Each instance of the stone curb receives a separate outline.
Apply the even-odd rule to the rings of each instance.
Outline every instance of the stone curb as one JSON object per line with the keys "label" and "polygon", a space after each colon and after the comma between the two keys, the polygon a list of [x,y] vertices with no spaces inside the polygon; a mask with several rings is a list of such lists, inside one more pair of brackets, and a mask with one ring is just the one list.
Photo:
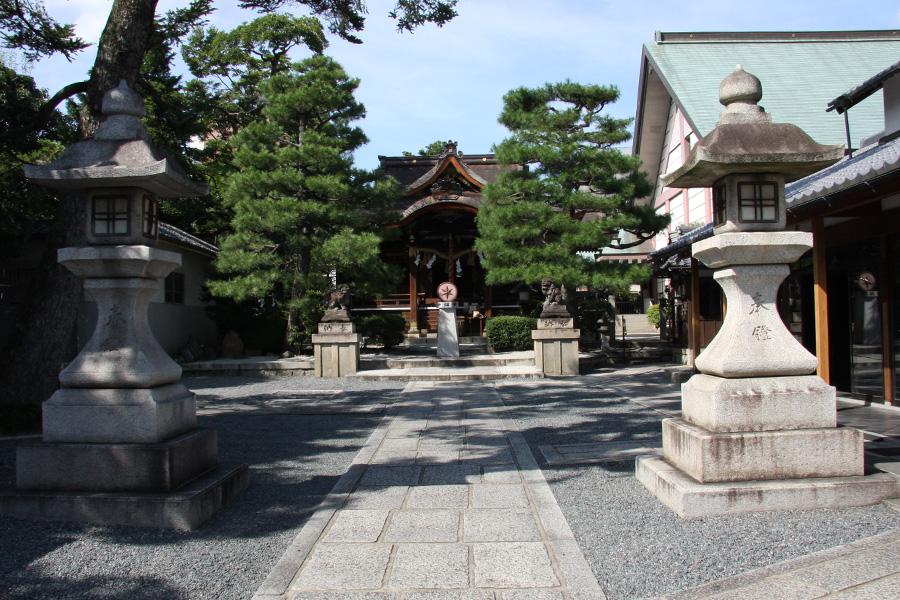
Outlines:
{"label": "stone curb", "polygon": [[385,437],[398,407],[394,405],[386,414],[354,458],[349,468],[341,477],[307,522],[285,550],[278,562],[273,566],[262,584],[253,595],[252,600],[274,600],[284,598],[292,581],[299,571],[310,552],[337,510],[341,508],[362,476],[368,463]]}
{"label": "stone curb", "polygon": [[663,596],[655,597],[646,600],[698,600],[719,593],[746,586],[764,579],[782,575],[824,562],[859,552],[864,550],[894,543],[900,540],[900,530],[895,530],[837,547],[828,549],[781,563],[746,572],[735,576]]}

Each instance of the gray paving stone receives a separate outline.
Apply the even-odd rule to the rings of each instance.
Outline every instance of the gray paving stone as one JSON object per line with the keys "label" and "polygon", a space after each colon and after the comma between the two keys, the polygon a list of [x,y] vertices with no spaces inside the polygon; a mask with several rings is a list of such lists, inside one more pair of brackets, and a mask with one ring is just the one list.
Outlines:
{"label": "gray paving stone", "polygon": [[514,465],[486,465],[482,467],[484,472],[483,477],[485,483],[521,483],[521,479],[519,475],[518,471]]}
{"label": "gray paving stone", "polygon": [[394,594],[382,592],[343,592],[329,591],[327,592],[300,592],[296,594],[286,596],[290,600],[394,600]]}
{"label": "gray paving stone", "polygon": [[415,453],[418,447],[419,440],[415,438],[410,439],[402,438],[395,438],[391,439],[385,439],[379,448],[380,451],[399,452],[407,451]]}
{"label": "gray paving stone", "polygon": [[514,508],[529,507],[529,502],[523,484],[507,484],[485,483],[473,488],[473,506],[476,508]]}
{"label": "gray paving stone", "polygon": [[549,540],[574,540],[574,535],[566,519],[558,505],[542,505],[537,508],[537,512],[544,530]]}
{"label": "gray paving stone", "polygon": [[488,542],[541,541],[540,533],[531,511],[527,509],[474,509],[464,513],[463,540],[469,542]]}
{"label": "gray paving stone", "polygon": [[833,596],[833,598],[843,600],[882,600],[900,598],[900,573],[874,582],[846,590]]}
{"label": "gray paving stone", "polygon": [[384,538],[385,542],[457,542],[458,535],[460,512],[453,510],[404,510],[394,512]]}
{"label": "gray paving stone", "polygon": [[468,546],[460,544],[440,544],[422,543],[420,544],[403,544],[398,547],[394,560],[389,586],[395,588],[431,588],[435,589],[452,588],[469,588]]}
{"label": "gray paving stone", "polygon": [[380,450],[370,459],[369,464],[378,465],[401,466],[412,466],[416,464],[418,454],[414,451],[388,451]]}
{"label": "gray paving stone", "polygon": [[400,508],[405,499],[409,486],[393,486],[389,487],[373,486],[359,486],[349,497],[343,508],[345,510],[357,510],[390,509]]}
{"label": "gray paving stone", "polygon": [[551,562],[544,545],[539,542],[502,542],[498,543],[483,543],[473,544],[475,580],[476,587],[513,588],[554,587],[560,584],[552,569]]}
{"label": "gray paving stone", "polygon": [[302,591],[313,590],[340,590],[381,589],[392,546],[383,544],[358,544],[342,543],[340,544],[321,544],[314,549],[312,555],[292,587],[292,590]]}
{"label": "gray paving stone", "polygon": [[776,577],[762,580],[748,586],[709,596],[710,600],[770,600],[775,597],[781,600],[812,600],[827,595],[829,591],[797,580],[790,577]]}
{"label": "gray paving stone", "polygon": [[375,486],[414,485],[418,483],[419,476],[421,468],[417,466],[371,466],[367,468],[360,482],[360,485],[369,486]]}
{"label": "gray paving stone", "polygon": [[515,462],[512,454],[508,448],[487,449],[477,448],[464,448],[461,453],[461,460],[465,462],[481,465],[508,465],[512,466]]}
{"label": "gray paving stone", "polygon": [[405,507],[412,509],[418,508],[423,509],[464,509],[469,507],[469,485],[439,485],[429,486],[413,487]]}
{"label": "gray paving stone", "polygon": [[324,542],[377,542],[389,514],[389,510],[344,510],[338,512],[334,522],[329,531],[323,539]]}
{"label": "gray paving stone", "polygon": [[485,590],[414,590],[401,593],[401,600],[495,600],[494,592]]}
{"label": "gray paving stone", "polygon": [[502,596],[503,600],[563,600],[564,597],[561,591],[553,589],[538,589],[536,590],[521,590],[503,591]]}
{"label": "gray paving stone", "polygon": [[883,547],[870,549],[837,559],[824,562],[792,573],[793,576],[810,584],[831,590],[838,591],[895,573],[900,559],[900,542]]}
{"label": "gray paving stone", "polygon": [[465,464],[461,465],[447,465],[425,466],[424,473],[422,481],[423,485],[481,483],[481,467],[477,465]]}

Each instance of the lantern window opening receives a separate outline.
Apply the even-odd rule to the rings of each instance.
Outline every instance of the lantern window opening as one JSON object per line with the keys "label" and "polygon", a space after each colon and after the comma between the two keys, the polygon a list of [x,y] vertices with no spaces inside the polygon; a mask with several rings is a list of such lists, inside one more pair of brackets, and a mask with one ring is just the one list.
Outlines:
{"label": "lantern window opening", "polygon": [[152,195],[147,194],[143,196],[143,222],[142,231],[145,236],[155,239],[157,238],[159,217],[159,206],[157,198]]}
{"label": "lantern window opening", "polygon": [[739,218],[741,222],[778,222],[778,197],[776,183],[738,183]]}
{"label": "lantern window opening", "polygon": [[94,196],[92,210],[92,235],[101,236],[128,235],[130,231],[129,214],[129,198],[125,196]]}
{"label": "lantern window opening", "polygon": [[727,193],[725,184],[721,184],[714,187],[713,194],[714,226],[723,225],[726,221],[726,199]]}

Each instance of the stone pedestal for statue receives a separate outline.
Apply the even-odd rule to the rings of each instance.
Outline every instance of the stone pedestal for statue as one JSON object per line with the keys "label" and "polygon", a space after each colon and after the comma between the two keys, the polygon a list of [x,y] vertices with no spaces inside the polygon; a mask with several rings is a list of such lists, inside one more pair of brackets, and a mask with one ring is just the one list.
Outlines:
{"label": "stone pedestal for statue", "polygon": [[458,305],[456,302],[438,302],[437,305],[439,312],[437,354],[438,357],[459,357],[460,353],[457,320],[456,316]]}
{"label": "stone pedestal for statue", "polygon": [[579,374],[579,346],[580,330],[574,328],[574,319],[566,312],[553,316],[541,316],[538,320],[538,329],[533,331],[535,365],[543,371],[545,375],[554,376],[571,376]]}
{"label": "stone pedestal for statue", "polygon": [[314,376],[324,378],[342,377],[359,371],[361,334],[356,333],[356,325],[348,321],[338,321],[336,322],[323,322],[318,325],[318,333],[311,336],[314,349]]}
{"label": "stone pedestal for statue", "polygon": [[788,332],[777,311],[776,297],[779,285],[789,272],[787,264],[798,259],[812,244],[812,235],[804,232],[725,233],[694,244],[694,256],[715,270],[714,276],[726,294],[728,310],[720,332],[694,363],[700,372],[682,386],[682,418],[663,420],[663,458],[639,458],[636,473],[639,480],[678,515],[688,517],[759,511],[870,505],[900,493],[896,478],[887,474],[864,477],[863,433],[857,429],[837,427],[835,389],[814,374],[818,361]]}
{"label": "stone pedestal for statue", "polygon": [[180,381],[181,369],[154,339],[147,320],[148,305],[162,278],[181,265],[181,254],[156,249],[158,218],[157,197],[194,197],[208,192],[208,186],[193,181],[151,144],[140,119],[144,114],[143,102],[124,82],[103,97],[102,110],[105,117],[92,139],[74,144],[48,165],[27,165],[26,177],[46,187],[85,196],[87,247],[59,249],[58,262],[85,280],[84,288],[97,302],[98,320],[94,333],[82,351],[60,374],[61,389],[43,404],[43,441],[18,445],[16,463],[16,493],[0,492],[0,513],[27,518],[185,529],[198,526],[248,486],[248,465],[219,466],[215,429],[196,427],[195,396]]}

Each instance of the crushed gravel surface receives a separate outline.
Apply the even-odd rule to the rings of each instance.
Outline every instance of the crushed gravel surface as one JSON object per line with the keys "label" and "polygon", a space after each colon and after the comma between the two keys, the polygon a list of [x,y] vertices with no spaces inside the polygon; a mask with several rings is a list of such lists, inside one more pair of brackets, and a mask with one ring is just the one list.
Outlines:
{"label": "crushed gravel surface", "polygon": [[[317,379],[309,377],[264,378],[212,377],[184,377],[184,383],[198,394],[198,424],[217,428],[221,463],[250,463],[250,488],[194,532],[160,531],[128,527],[32,522],[0,516],[0,597],[11,600],[54,600],[249,599],[301,527],[351,463],[353,457],[383,417],[383,408],[397,400],[402,384]],[[0,440],[0,487],[14,487],[14,459],[16,440]],[[340,412],[316,412],[316,399],[339,398]],[[282,398],[299,398],[304,402],[277,402]]]}
{"label": "crushed gravel surface", "polygon": [[[579,444],[639,440],[660,447],[662,414],[627,400],[606,388],[600,379],[583,378],[579,381],[545,380],[541,386],[520,382],[497,386],[507,410],[506,418],[512,418],[529,444],[598,581],[610,600],[627,600],[656,597],[900,528],[900,514],[881,505],[860,508],[762,513],[683,520],[663,505],[634,478],[634,458],[619,462],[550,467],[538,447],[542,445]],[[665,387],[670,386],[661,374],[641,377],[644,384]]]}

